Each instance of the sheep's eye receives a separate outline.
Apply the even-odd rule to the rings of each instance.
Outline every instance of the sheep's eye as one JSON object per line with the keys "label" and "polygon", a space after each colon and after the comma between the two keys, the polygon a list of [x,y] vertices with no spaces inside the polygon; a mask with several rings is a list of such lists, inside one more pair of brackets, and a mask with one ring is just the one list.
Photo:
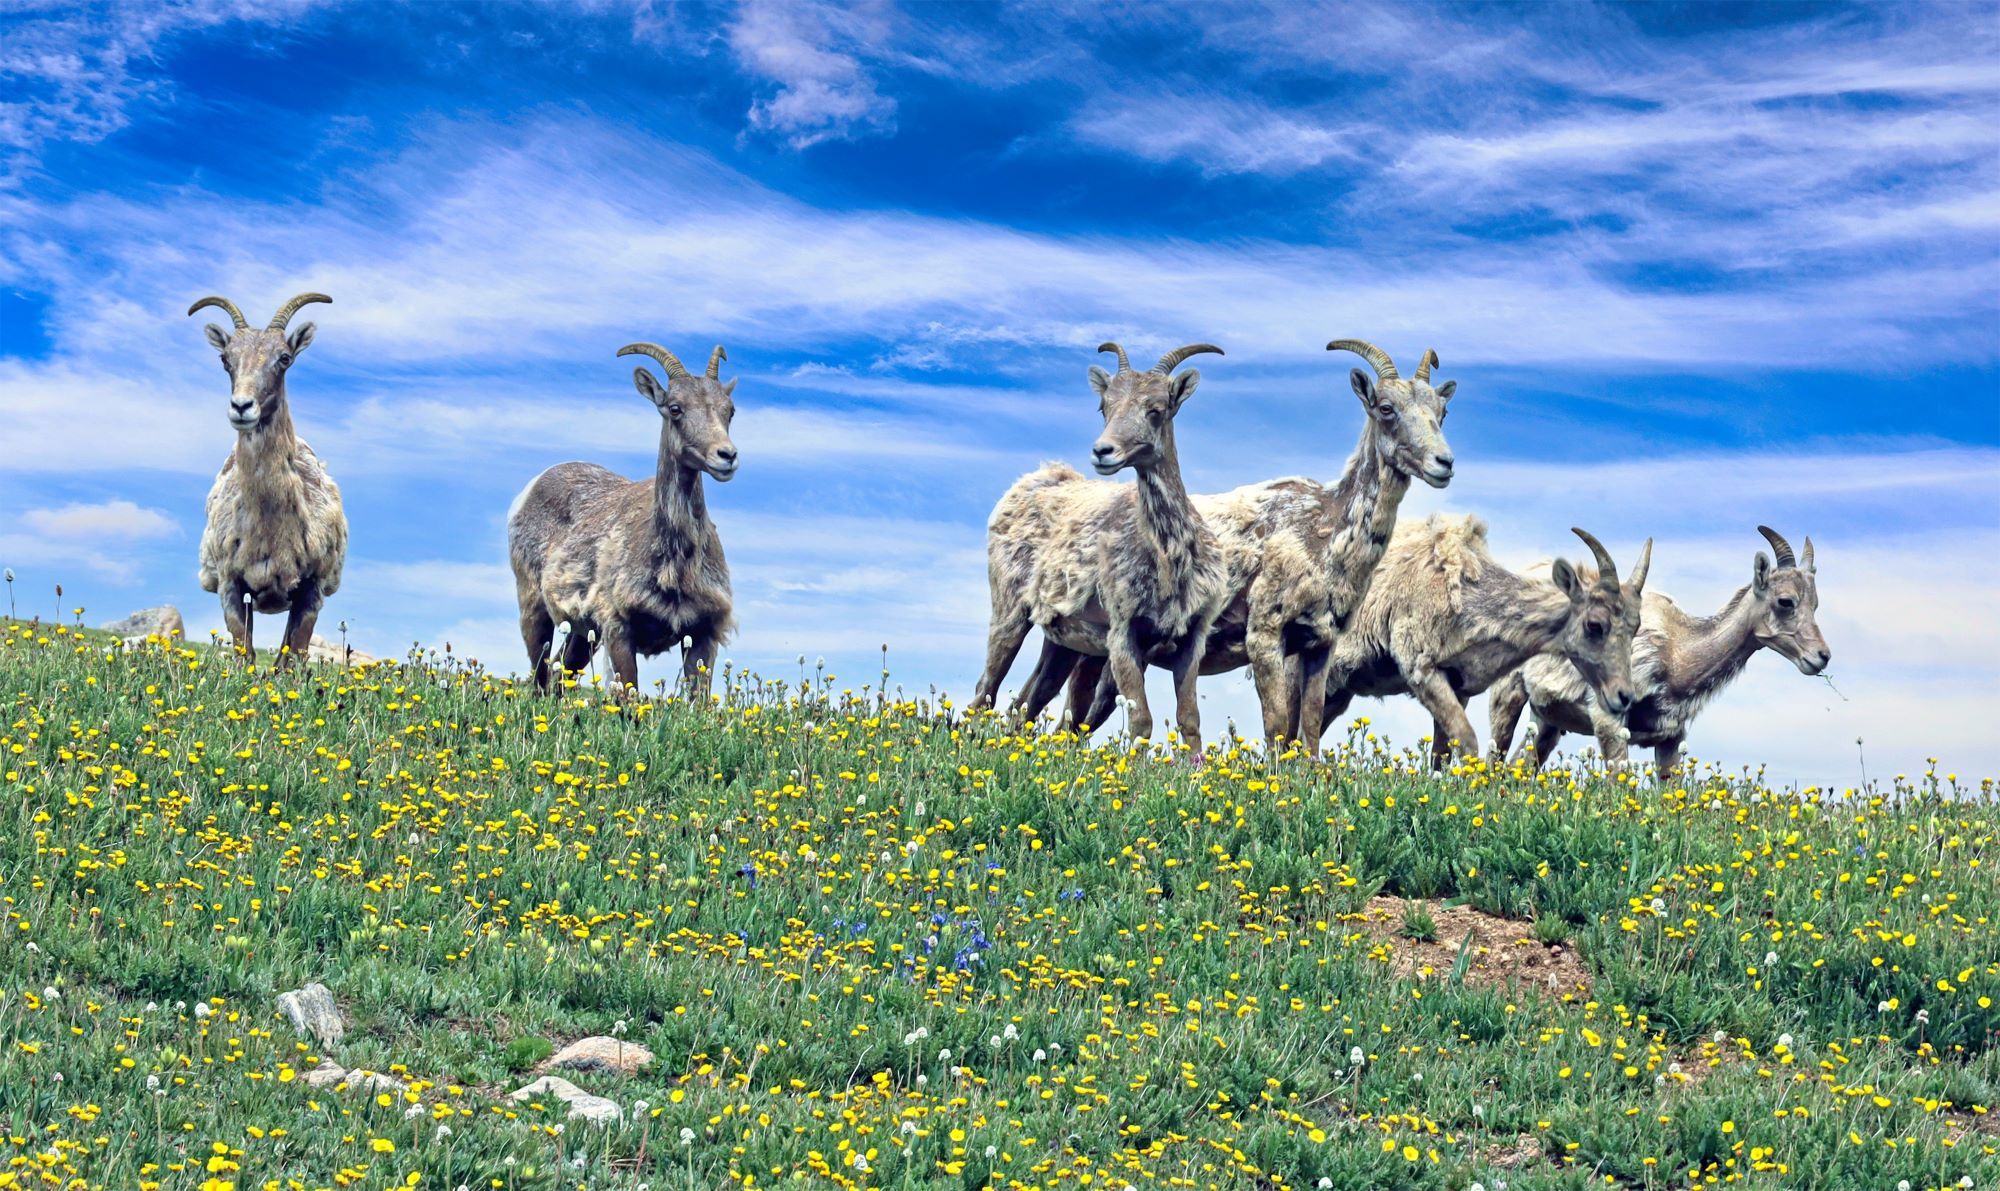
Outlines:
{"label": "sheep's eye", "polygon": [[1147,416],[1150,423],[1155,426],[1160,425],[1163,419],[1163,412],[1157,409],[1148,410]]}
{"label": "sheep's eye", "polygon": [[1394,406],[1385,403],[1377,407],[1377,417],[1381,420],[1386,422],[1395,420],[1397,414]]}
{"label": "sheep's eye", "polygon": [[671,403],[668,408],[668,411],[672,417],[677,418],[681,417],[683,413],[683,408],[681,404],[677,403]]}
{"label": "sheep's eye", "polygon": [[1594,641],[1603,639],[1607,632],[1605,624],[1597,622],[1587,622],[1586,627],[1586,636]]}
{"label": "sheep's eye", "polygon": [[283,353],[278,358],[278,363],[280,367],[288,368],[293,363],[293,356],[288,353]]}

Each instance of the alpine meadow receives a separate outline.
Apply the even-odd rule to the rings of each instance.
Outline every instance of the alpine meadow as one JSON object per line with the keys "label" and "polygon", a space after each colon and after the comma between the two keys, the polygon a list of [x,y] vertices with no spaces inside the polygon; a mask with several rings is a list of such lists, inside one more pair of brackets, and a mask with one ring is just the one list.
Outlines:
{"label": "alpine meadow", "polygon": [[2000,138],[2000,0],[1798,3],[930,0],[17,0],[0,6],[0,1183],[0,1191],[919,1191],[1976,1191],[2000,1178]]}

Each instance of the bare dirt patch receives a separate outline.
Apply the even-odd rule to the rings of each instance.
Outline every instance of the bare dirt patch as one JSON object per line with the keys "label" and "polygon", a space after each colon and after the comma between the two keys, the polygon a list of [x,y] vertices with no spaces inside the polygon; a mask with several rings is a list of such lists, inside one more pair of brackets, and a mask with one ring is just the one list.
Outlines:
{"label": "bare dirt patch", "polygon": [[[1464,983],[1470,987],[1526,989],[1550,997],[1587,996],[1591,977],[1571,946],[1548,945],[1535,938],[1529,922],[1491,915],[1467,906],[1446,906],[1439,902],[1382,896],[1371,898],[1363,911],[1344,920],[1379,940],[1378,951],[1398,977],[1445,980],[1451,976],[1465,948],[1472,951],[1464,973]],[[1404,936],[1406,908],[1419,906],[1435,924],[1435,940],[1424,943]]]}

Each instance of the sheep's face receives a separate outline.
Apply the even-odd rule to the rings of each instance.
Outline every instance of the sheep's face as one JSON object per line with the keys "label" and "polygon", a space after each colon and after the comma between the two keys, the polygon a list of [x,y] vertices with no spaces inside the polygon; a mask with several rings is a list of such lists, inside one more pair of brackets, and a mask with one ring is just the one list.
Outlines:
{"label": "sheep's face", "polygon": [[1114,375],[1095,365],[1089,369],[1089,382],[1098,395],[1105,428],[1092,447],[1092,464],[1099,474],[1109,476],[1127,467],[1145,470],[1173,455],[1172,420],[1200,383],[1200,372],[1192,368],[1170,377],[1157,371],[1122,370]]}
{"label": "sheep's face", "polygon": [[1403,475],[1419,478],[1436,489],[1446,487],[1453,477],[1454,457],[1440,429],[1457,382],[1449,381],[1434,389],[1427,381],[1401,378],[1378,382],[1361,368],[1351,370],[1350,380],[1377,436],[1378,449]]}
{"label": "sheep's face", "polygon": [[675,376],[664,386],[645,368],[637,368],[633,374],[638,391],[652,401],[662,416],[661,459],[672,459],[678,466],[705,472],[724,483],[732,478],[738,466],[738,454],[729,433],[735,410],[732,396],[737,378],[722,382],[710,376]]}
{"label": "sheep's face", "polygon": [[1754,601],[1752,633],[1760,646],[1772,649],[1793,663],[1804,675],[1817,675],[1826,669],[1832,657],[1815,619],[1818,601],[1815,571],[1812,566],[1812,550],[1809,538],[1806,545],[1804,566],[1774,566],[1767,555],[1759,551],[1754,560],[1751,596]]}
{"label": "sheep's face", "polygon": [[1570,614],[1560,634],[1559,649],[1584,678],[1601,705],[1614,715],[1624,715],[1635,699],[1631,673],[1631,645],[1640,624],[1643,595],[1641,582],[1622,585],[1601,578],[1589,583],[1566,560],[1557,559],[1552,568],[1552,579],[1570,600]]}
{"label": "sheep's face", "polygon": [[240,329],[231,334],[212,323],[205,328],[207,339],[220,353],[222,363],[232,382],[227,416],[230,424],[240,434],[249,434],[269,424],[283,408],[285,400],[285,376],[290,366],[314,338],[315,325],[308,322],[289,332],[258,327]]}

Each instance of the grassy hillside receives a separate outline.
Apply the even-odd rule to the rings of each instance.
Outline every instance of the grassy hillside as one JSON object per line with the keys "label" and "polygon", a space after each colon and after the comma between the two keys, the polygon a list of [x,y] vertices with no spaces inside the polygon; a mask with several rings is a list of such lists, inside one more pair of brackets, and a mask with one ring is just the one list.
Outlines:
{"label": "grassy hillside", "polygon": [[[1199,766],[1056,737],[1030,739],[802,677],[711,708],[608,705],[586,685],[554,700],[454,667],[253,672],[207,648],[126,652],[46,626],[7,626],[0,646],[5,822],[0,824],[1,1187],[857,1187],[1649,1187],[1922,1188],[2000,1185],[2000,938],[1993,791],[1936,777],[1887,799],[1776,794],[1715,777],[1683,787],[1470,769],[1434,779],[1357,730],[1327,767],[1233,751]],[[554,1047],[596,1033],[656,1054],[639,1073],[563,1073],[621,1106],[621,1123],[590,1126],[545,1095],[511,1101]],[[332,988],[348,1025],[333,1049],[294,1035],[273,998],[316,979]],[[308,1086],[323,1057],[394,1079]]]}

